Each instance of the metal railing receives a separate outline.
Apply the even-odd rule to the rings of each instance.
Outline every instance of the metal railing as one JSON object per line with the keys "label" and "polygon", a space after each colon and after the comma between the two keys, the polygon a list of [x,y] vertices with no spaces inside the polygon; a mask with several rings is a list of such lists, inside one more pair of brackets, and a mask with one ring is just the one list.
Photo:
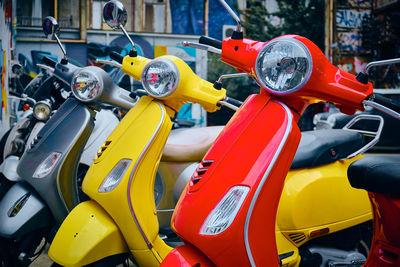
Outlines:
{"label": "metal railing", "polygon": [[[17,27],[42,27],[42,19],[44,18],[39,17],[23,16],[17,16]],[[59,24],[61,28],[72,28],[73,26],[73,20],[72,16],[68,18],[59,18],[58,20],[58,24]],[[74,28],[79,28],[79,25],[76,27]]]}

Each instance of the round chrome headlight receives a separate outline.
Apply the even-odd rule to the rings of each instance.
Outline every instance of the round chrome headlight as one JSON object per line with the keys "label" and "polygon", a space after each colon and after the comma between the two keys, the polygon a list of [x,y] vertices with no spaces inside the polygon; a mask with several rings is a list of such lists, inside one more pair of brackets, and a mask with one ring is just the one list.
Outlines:
{"label": "round chrome headlight", "polygon": [[102,80],[98,78],[96,74],[90,71],[84,69],[74,75],[71,86],[71,90],[75,97],[79,100],[85,102],[89,102],[95,99],[101,92],[103,88]]}
{"label": "round chrome headlight", "polygon": [[257,56],[255,69],[257,78],[261,85],[272,93],[281,95],[293,93],[303,87],[305,83],[307,83],[312,71],[312,58],[310,52],[304,44],[296,39],[288,37],[282,37],[271,41],[262,48]]}
{"label": "round chrome headlight", "polygon": [[51,109],[50,105],[46,102],[44,101],[40,101],[35,104],[33,108],[33,114],[35,118],[41,121],[45,121],[49,118],[51,113]]}
{"label": "round chrome headlight", "polygon": [[142,73],[141,77],[143,86],[146,91],[152,96],[158,98],[162,98],[171,95],[175,91],[178,86],[179,82],[179,73],[178,69],[174,63],[170,60],[166,58],[157,58],[146,65]]}

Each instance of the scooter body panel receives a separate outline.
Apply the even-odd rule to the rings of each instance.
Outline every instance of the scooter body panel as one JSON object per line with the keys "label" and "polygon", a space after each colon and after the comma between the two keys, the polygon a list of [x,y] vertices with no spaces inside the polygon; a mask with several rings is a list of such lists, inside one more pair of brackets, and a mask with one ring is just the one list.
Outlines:
{"label": "scooter body panel", "polygon": [[4,159],[13,152],[13,141],[20,136],[21,136],[20,130],[27,128],[29,126],[31,119],[30,117],[25,117],[17,122],[11,129],[8,137],[4,146],[4,150],[3,155],[1,155],[3,158]]}
{"label": "scooter body panel", "polygon": [[40,121],[37,121],[34,126],[29,135],[29,138],[27,139],[25,148],[24,152],[26,151],[31,143],[38,134],[43,127],[44,127],[45,123]]}
{"label": "scooter body panel", "polygon": [[[144,258],[146,262],[139,262],[140,265],[147,266],[158,265],[162,259],[171,249],[161,241],[158,235],[158,227],[157,214],[154,202],[154,193],[153,189],[155,176],[164,146],[172,126],[167,110],[162,104],[149,97],[142,97],[132,109],[127,113],[99,151],[98,156],[87,172],[82,187],[84,192],[92,199],[101,205],[114,220],[120,229],[132,253],[137,260]],[[111,171],[123,158],[131,161],[119,183],[114,189],[108,192],[99,192],[100,187],[107,176]],[[140,257],[144,254],[150,254],[154,257]]]}
{"label": "scooter body panel", "polygon": [[17,174],[17,170],[16,172],[19,162],[20,158],[16,156],[12,155],[11,155],[4,159],[0,166],[0,172],[10,181],[15,182],[19,182],[22,180],[20,176]]}
{"label": "scooter body panel", "polygon": [[[78,189],[76,182],[76,173],[79,161],[79,157],[93,129],[94,125],[93,116],[86,106],[74,99],[70,98],[61,106],[57,112],[45,125],[31,144],[21,159],[17,169],[18,174],[36,190],[48,206],[57,222],[61,223],[72,208],[79,203]],[[61,153],[58,159],[54,164],[53,168],[42,178],[37,178],[33,177],[36,171],[40,166],[53,152]]]}
{"label": "scooter body panel", "polygon": [[189,244],[185,244],[174,249],[169,253],[160,266],[163,267],[174,267],[178,266],[183,267],[202,266],[203,267],[211,267],[215,266],[209,259],[195,248]]}
{"label": "scooter body panel", "polygon": [[96,119],[94,128],[87,142],[83,151],[80,159],[80,163],[90,166],[95,159],[96,153],[116,126],[118,125],[119,121],[118,119],[111,110],[101,109],[96,115]]}
{"label": "scooter body panel", "polygon": [[[254,263],[261,266],[279,265],[279,260],[277,254],[271,253],[266,254],[265,251],[277,251],[275,235],[270,236],[270,232],[275,233],[275,224],[276,212],[284,180],[293,158],[300,139],[300,132],[295,121],[296,116],[283,104],[272,100],[267,94],[250,96],[227,125],[204,158],[198,169],[206,169],[204,173],[195,172],[186,190],[179,201],[174,213],[172,221],[172,227],[182,239],[198,248],[218,266],[248,266]],[[248,187],[249,191],[235,218],[230,226],[222,232],[216,235],[205,235],[200,233],[203,225],[210,213],[233,186],[243,186]],[[205,162],[213,162],[206,168],[202,168]]]}
{"label": "scooter body panel", "polygon": [[11,187],[2,199],[0,203],[0,236],[6,238],[17,238],[21,237],[25,234],[47,226],[50,224],[51,220],[50,212],[38,195],[32,190],[29,185],[22,183],[17,183]]}
{"label": "scooter body panel", "polygon": [[294,245],[298,247],[310,240],[319,236],[328,234],[349,228],[372,219],[372,214],[370,202],[366,191],[351,187],[347,177],[347,171],[348,167],[352,162],[363,157],[361,156],[351,159],[339,160],[327,165],[311,168],[290,170],[287,176],[277,212],[277,223],[281,231]]}
{"label": "scooter body panel", "polygon": [[[374,215],[374,219],[373,223],[374,225],[373,240],[370,253],[364,266],[369,267],[389,267],[400,266],[400,233],[398,223],[400,220],[400,197],[397,195],[387,195],[379,193],[368,192],[372,204]],[[379,177],[375,178],[379,180]]]}
{"label": "scooter body panel", "polygon": [[59,229],[49,249],[49,255],[51,259],[64,266],[83,266],[109,256],[125,253],[129,252],[122,235],[117,226],[110,216],[93,200],[89,200],[81,203],[73,209]]}
{"label": "scooter body panel", "polygon": [[165,227],[169,228],[172,215],[174,209],[177,201],[179,199],[180,195],[197,166],[199,162],[169,162],[161,161],[157,171],[157,175],[155,185],[155,198],[156,202],[157,214],[158,219],[160,228]]}

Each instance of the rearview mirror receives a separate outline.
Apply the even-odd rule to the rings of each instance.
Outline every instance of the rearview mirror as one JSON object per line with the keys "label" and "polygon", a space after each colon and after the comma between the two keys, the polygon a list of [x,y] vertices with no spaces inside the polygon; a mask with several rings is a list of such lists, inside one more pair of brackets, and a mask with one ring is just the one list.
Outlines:
{"label": "rearview mirror", "polygon": [[59,30],[59,26],[55,18],[49,16],[45,18],[44,17],[42,24],[43,31],[47,38],[51,40],[55,39],[55,37],[59,34],[60,28]]}
{"label": "rearview mirror", "polygon": [[110,1],[105,4],[103,10],[103,16],[104,20],[107,24],[109,26],[114,29],[120,29],[121,25],[124,27],[127,21],[127,12],[122,3],[118,1]]}

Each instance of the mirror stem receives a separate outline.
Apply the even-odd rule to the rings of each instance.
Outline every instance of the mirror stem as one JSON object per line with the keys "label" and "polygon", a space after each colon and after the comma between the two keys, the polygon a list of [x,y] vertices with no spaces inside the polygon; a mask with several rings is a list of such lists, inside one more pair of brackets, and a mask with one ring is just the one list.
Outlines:
{"label": "mirror stem", "polygon": [[123,25],[121,25],[119,26],[122,31],[124,34],[128,39],[132,46],[132,50],[131,52],[133,53],[130,53],[130,56],[133,57],[137,56],[137,51],[136,53],[135,45],[133,41],[128,34],[125,29]]}
{"label": "mirror stem", "polygon": [[237,30],[235,31],[240,32],[242,31],[241,27],[241,23],[240,19],[237,15],[227,3],[223,0],[219,0],[219,1],[229,13],[234,20],[236,21],[237,25]]}
{"label": "mirror stem", "polygon": [[56,35],[54,35],[58,43],[58,44],[60,47],[64,56],[64,59],[67,59],[66,54],[65,48],[63,46],[58,36]]}

